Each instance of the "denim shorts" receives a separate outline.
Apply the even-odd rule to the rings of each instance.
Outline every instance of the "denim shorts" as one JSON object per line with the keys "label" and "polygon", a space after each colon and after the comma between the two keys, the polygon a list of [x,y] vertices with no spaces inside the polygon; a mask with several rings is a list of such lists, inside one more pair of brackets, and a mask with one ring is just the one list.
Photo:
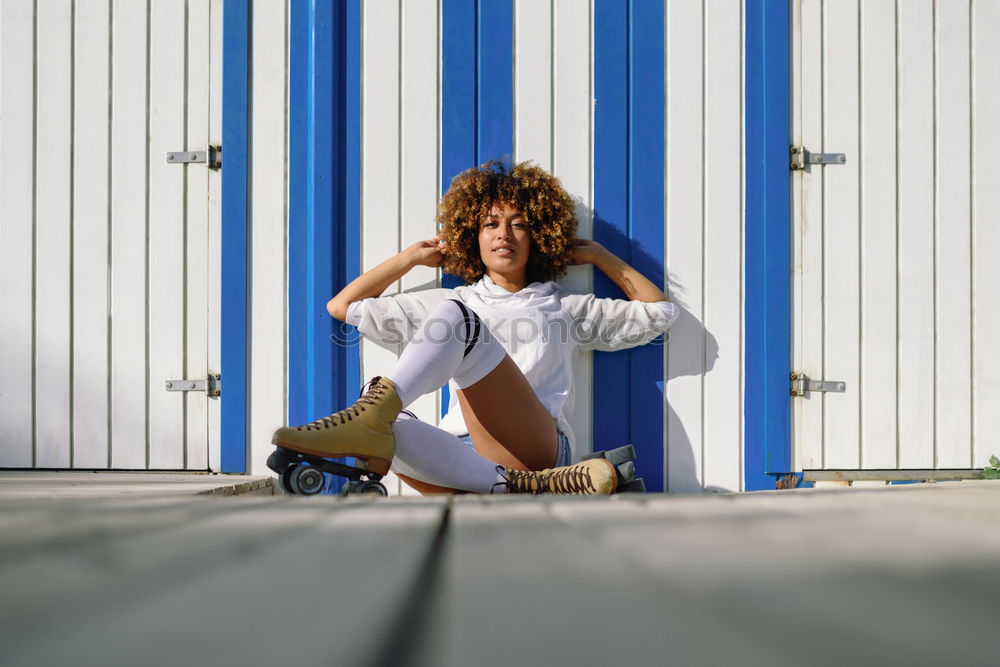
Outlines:
{"label": "denim shorts", "polygon": [[[554,467],[569,466],[572,462],[572,452],[569,439],[565,432],[556,424],[558,440],[557,449],[557,458]],[[473,448],[473,443],[469,434],[457,437],[469,446]]]}

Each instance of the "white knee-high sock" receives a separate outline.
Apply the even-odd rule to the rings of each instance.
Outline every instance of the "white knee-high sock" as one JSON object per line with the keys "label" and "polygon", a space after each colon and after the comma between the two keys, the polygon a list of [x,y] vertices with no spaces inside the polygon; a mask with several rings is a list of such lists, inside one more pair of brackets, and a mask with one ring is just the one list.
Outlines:
{"label": "white knee-high sock", "polygon": [[465,305],[453,300],[443,302],[433,309],[414,338],[406,347],[389,376],[395,385],[404,408],[422,395],[436,390],[453,378],[460,389],[475,384],[500,364],[507,353],[501,344],[493,337],[475,313]]}
{"label": "white knee-high sock", "polygon": [[396,447],[395,457],[392,464],[392,471],[435,485],[479,493],[505,493],[506,485],[496,483],[503,481],[503,477],[496,471],[497,464],[482,457],[459,438],[439,428],[412,418],[405,414],[401,414],[393,425]]}

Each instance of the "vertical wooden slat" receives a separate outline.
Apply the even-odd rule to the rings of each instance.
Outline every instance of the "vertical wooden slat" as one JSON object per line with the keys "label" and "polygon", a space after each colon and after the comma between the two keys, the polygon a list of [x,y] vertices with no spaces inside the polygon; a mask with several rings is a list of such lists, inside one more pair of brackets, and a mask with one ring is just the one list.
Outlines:
{"label": "vertical wooden slat", "polygon": [[963,468],[975,465],[971,455],[971,335],[970,176],[971,146],[970,142],[969,3],[964,0],[936,1],[935,105],[936,109],[935,257],[936,277],[935,295],[936,391],[936,466],[946,468]]}
{"label": "vertical wooden slat", "polygon": [[[796,221],[796,255],[801,276],[794,299],[794,319],[797,323],[794,352],[795,370],[820,379],[823,372],[822,362],[824,350],[823,323],[823,187],[825,172],[821,167],[807,172],[800,172],[792,175],[799,198],[799,215]],[[796,81],[801,101],[801,121],[796,130],[796,144],[808,147],[823,145],[822,119],[822,54],[823,42],[821,4],[818,0],[802,0],[800,8],[800,66]],[[795,400],[797,434],[800,438],[801,468],[824,468],[823,399],[813,395],[809,400]]]}
{"label": "vertical wooden slat", "polygon": [[[578,220],[578,237],[590,239],[593,235],[593,215],[591,189],[592,158],[591,151],[592,106],[591,65],[591,11],[574,0],[554,0],[552,14],[552,84],[553,90],[552,169],[568,192],[580,201],[576,211]],[[574,365],[575,383],[565,409],[574,434],[577,456],[593,451],[591,409],[593,380],[592,363],[593,353],[580,354]],[[593,290],[592,267],[573,267],[559,283],[567,289],[585,293]],[[518,53],[516,61],[523,57]]]}
{"label": "vertical wooden slat", "polygon": [[705,376],[704,386],[705,444],[704,487],[738,491],[741,484],[740,416],[742,412],[740,389],[741,385],[742,275],[741,196],[742,150],[741,21],[740,0],[705,3],[705,109],[704,143],[705,211],[703,248],[705,285],[704,325],[707,331],[704,350]]}
{"label": "vertical wooden slat", "polygon": [[898,379],[900,468],[928,468],[934,466],[934,444],[935,422],[934,387],[935,350],[934,337],[934,174],[933,35],[932,4],[930,0],[912,0],[898,5],[898,231],[898,300],[899,324]]}
{"label": "vertical wooden slat", "polygon": [[[401,131],[399,152],[400,184],[400,213],[399,217],[401,248],[434,236],[436,232],[435,218],[439,187],[436,160],[438,141],[438,9],[436,0],[411,0],[402,3],[400,85]],[[437,270],[431,267],[415,267],[400,280],[402,290],[425,289],[437,286]],[[407,408],[426,423],[436,424],[440,413],[438,391],[419,398]],[[416,495],[415,491],[400,483],[398,492],[404,495]]]}
{"label": "vertical wooden slat", "polygon": [[[208,176],[208,215],[207,254],[209,258],[207,276],[208,339],[207,343],[208,369],[218,372],[221,367],[221,199],[221,172],[210,172]],[[209,91],[207,116],[210,140],[217,144],[221,144],[222,128],[222,50],[223,0],[210,0],[208,4],[210,29],[209,42]],[[208,466],[213,470],[221,470],[221,410],[221,401],[213,401],[208,404]],[[196,460],[189,451],[189,463]],[[189,445],[194,446],[193,441],[189,440]]]}
{"label": "vertical wooden slat", "polygon": [[74,452],[72,466],[79,468],[106,468],[108,464],[108,220],[109,52],[109,0],[78,0],[75,12],[75,38],[73,196],[74,225],[73,232],[73,416]]}
{"label": "vertical wooden slat", "polygon": [[18,0],[4,0],[0,6],[0,73],[4,92],[0,97],[0,253],[0,297],[5,313],[0,324],[0,375],[8,379],[0,390],[0,422],[5,426],[0,440],[0,467],[31,467],[33,455],[32,407],[33,403],[32,336],[33,212],[32,190],[33,176],[34,61],[33,6]]}
{"label": "vertical wooden slat", "polygon": [[973,254],[973,417],[973,466],[985,466],[992,455],[1000,456],[1000,409],[1000,347],[997,343],[997,333],[1000,329],[1000,304],[996,297],[996,267],[1000,261],[1000,225],[996,223],[1000,204],[1000,129],[997,123],[1000,113],[1000,44],[996,37],[1000,32],[1000,3],[994,1],[974,0],[972,18],[973,160],[972,246]]}
{"label": "vertical wooden slat", "polygon": [[251,451],[251,470],[258,474],[266,471],[265,461],[273,449],[270,442],[272,432],[286,420],[284,383],[280,381],[285,372],[285,354],[276,352],[285,349],[286,312],[285,229],[285,102],[286,98],[284,57],[285,49],[286,13],[284,3],[267,0],[256,0],[253,6],[252,133],[252,268],[251,335],[252,345],[250,382],[252,387],[250,423]]}
{"label": "vertical wooden slat", "polygon": [[553,58],[552,25],[553,19],[551,2],[534,0],[516,0],[514,15],[515,70],[514,77],[514,135],[515,159],[519,161],[530,160],[547,170],[552,169],[552,129],[555,121],[552,114],[552,68]]}
{"label": "vertical wooden slat", "polygon": [[862,402],[861,425],[861,465],[872,468],[896,468],[896,327],[896,133],[895,0],[878,0],[861,4],[861,143],[858,157],[861,167],[861,322],[862,340],[859,391]]}
{"label": "vertical wooden slat", "polygon": [[824,358],[822,379],[845,381],[850,392],[824,394],[824,440],[826,444],[826,465],[835,468],[857,468],[860,461],[859,437],[859,282],[858,127],[858,114],[847,111],[858,109],[858,6],[856,2],[829,2],[824,4],[824,101],[824,134],[821,144],[806,147],[814,151],[845,153],[852,157],[846,164],[814,168],[824,172],[824,277]]}
{"label": "vertical wooden slat", "polygon": [[666,265],[670,272],[669,297],[684,311],[672,328],[667,356],[667,489],[672,492],[700,490],[704,483],[703,382],[705,350],[708,334],[704,327],[704,268],[702,260],[704,202],[703,105],[703,3],[674,0],[666,6],[666,244]]}
{"label": "vertical wooden slat", "polygon": [[111,468],[146,469],[146,264],[146,10],[144,4],[117,0],[113,6],[112,47],[112,174],[111,313],[112,317],[111,376]]}
{"label": "vertical wooden slat", "polygon": [[35,143],[37,159],[35,165],[36,191],[35,300],[35,396],[36,466],[48,468],[68,467],[71,461],[70,394],[71,288],[70,268],[71,210],[71,98],[72,92],[71,69],[71,3],[67,0],[45,0],[38,4],[37,98]]}
{"label": "vertical wooden slat", "polygon": [[[371,268],[400,251],[399,182],[400,129],[399,120],[399,53],[400,8],[398,1],[384,2],[369,0],[364,4],[363,33],[363,99],[362,236],[362,272]],[[395,362],[396,355],[366,341],[362,346],[362,374],[365,379],[378,375],[387,374]],[[386,294],[392,294],[399,290],[399,283],[387,287]]]}
{"label": "vertical wooden slat", "polygon": [[[185,377],[201,377],[211,368],[208,361],[209,280],[208,276],[211,259],[209,252],[209,177],[214,173],[203,165],[185,168],[187,241],[185,249],[186,284],[185,309]],[[205,150],[210,142],[209,122],[211,21],[209,2],[188,3],[186,27],[187,33],[187,71],[186,150]],[[208,451],[208,407],[213,403],[200,394],[188,393],[185,397],[185,464],[188,469],[205,469],[209,468]]]}
{"label": "vertical wooden slat", "polygon": [[184,394],[165,391],[165,380],[183,378],[184,291],[183,287],[185,226],[184,175],[186,169],[201,169],[202,165],[184,166],[166,163],[167,151],[184,150],[185,58],[185,28],[184,3],[174,0],[152,3],[150,17],[149,112],[149,146],[148,317],[149,467],[155,469],[179,469],[184,467]]}

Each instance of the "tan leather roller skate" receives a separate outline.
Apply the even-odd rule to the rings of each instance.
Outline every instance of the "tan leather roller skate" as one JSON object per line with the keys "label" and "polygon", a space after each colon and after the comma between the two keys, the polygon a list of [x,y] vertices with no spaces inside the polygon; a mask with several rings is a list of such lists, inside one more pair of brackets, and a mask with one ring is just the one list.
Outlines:
{"label": "tan leather roller skate", "polygon": [[[387,495],[385,488],[379,481],[389,470],[395,451],[395,443],[392,426],[402,408],[395,386],[388,378],[374,377],[357,402],[345,409],[304,425],[283,427],[274,432],[272,442],[277,448],[268,459],[267,466],[278,474],[283,488],[288,492],[305,495],[313,495],[322,491],[324,484],[323,472],[346,477],[350,480],[344,489],[345,493],[376,493]],[[353,457],[357,460],[355,468],[328,459]]]}
{"label": "tan leather roller skate", "polygon": [[615,493],[618,481],[618,476],[615,466],[605,458],[594,458],[573,465],[535,471],[519,471],[498,466],[497,470],[506,479],[507,493],[607,495]]}

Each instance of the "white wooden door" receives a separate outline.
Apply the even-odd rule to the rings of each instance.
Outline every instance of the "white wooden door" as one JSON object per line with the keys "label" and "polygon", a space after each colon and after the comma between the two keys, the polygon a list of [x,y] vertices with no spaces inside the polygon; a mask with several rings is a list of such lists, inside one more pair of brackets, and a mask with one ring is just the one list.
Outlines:
{"label": "white wooden door", "polygon": [[793,4],[793,143],[815,152],[845,153],[847,163],[794,172],[793,369],[815,379],[845,381],[845,393],[815,393],[793,400],[796,469],[914,469],[983,467],[1000,442],[1000,350],[995,333],[1000,325],[1000,312],[991,273],[1000,260],[997,214],[1000,203],[1000,7],[999,0],[796,0]]}
{"label": "white wooden door", "polygon": [[148,3],[105,0],[2,0],[0,17],[2,77],[0,143],[0,296],[5,314],[0,349],[0,468],[209,469],[217,455],[217,443],[210,443],[210,424],[218,405],[204,394],[166,392],[165,380],[201,377],[218,365],[218,307],[209,296],[218,282],[219,175],[202,165],[167,164],[167,151],[202,151],[220,138],[221,1],[154,0]]}

